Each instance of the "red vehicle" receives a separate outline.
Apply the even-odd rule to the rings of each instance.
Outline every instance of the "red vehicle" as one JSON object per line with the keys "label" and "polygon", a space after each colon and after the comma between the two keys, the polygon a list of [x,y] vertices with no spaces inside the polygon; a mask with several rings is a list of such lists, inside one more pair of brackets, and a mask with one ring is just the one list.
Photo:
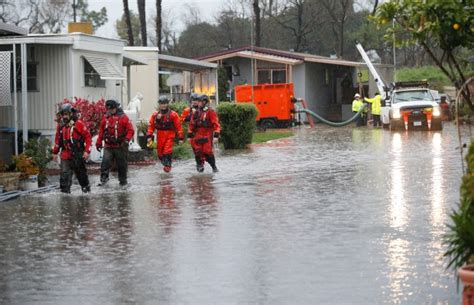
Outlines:
{"label": "red vehicle", "polygon": [[[294,96],[292,83],[286,83],[282,84],[265,84],[253,86],[253,101],[258,111],[257,120],[257,124],[263,128],[288,127],[294,122],[294,104],[292,101]],[[235,87],[235,97],[237,103],[247,103],[252,102],[252,85],[241,85]]]}

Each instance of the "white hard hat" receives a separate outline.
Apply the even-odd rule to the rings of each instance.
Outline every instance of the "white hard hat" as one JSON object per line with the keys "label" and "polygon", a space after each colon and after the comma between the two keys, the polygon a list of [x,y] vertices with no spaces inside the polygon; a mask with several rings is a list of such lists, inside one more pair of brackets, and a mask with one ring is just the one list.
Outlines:
{"label": "white hard hat", "polygon": [[354,96],[354,98],[359,98],[360,96],[357,92]]}

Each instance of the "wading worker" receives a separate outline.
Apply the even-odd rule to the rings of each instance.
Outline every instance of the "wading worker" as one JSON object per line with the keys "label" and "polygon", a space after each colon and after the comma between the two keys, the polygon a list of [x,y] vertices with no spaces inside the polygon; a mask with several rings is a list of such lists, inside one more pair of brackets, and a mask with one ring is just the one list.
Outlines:
{"label": "wading worker", "polygon": [[198,105],[199,95],[195,93],[192,93],[190,97],[190,107],[186,107],[183,111],[180,118],[181,119],[181,123],[188,122],[190,122],[192,115],[195,114],[198,108]]}
{"label": "wading worker", "polygon": [[84,122],[78,119],[76,110],[69,104],[63,104],[59,113],[61,116],[61,121],[58,121],[55,138],[55,145],[53,148],[53,159],[57,161],[57,154],[61,151],[60,174],[60,190],[64,193],[70,193],[70,189],[72,184],[72,175],[75,174],[84,193],[90,192],[90,186],[85,161],[89,157],[91,146],[91,135]]}
{"label": "wading worker", "polygon": [[373,119],[373,125],[374,127],[381,126],[380,113],[381,115],[381,98],[380,94],[376,91],[374,98],[365,98],[365,101],[371,104],[371,112]]}
{"label": "wading worker", "polygon": [[153,142],[153,135],[155,130],[157,130],[156,140],[157,144],[157,155],[163,166],[163,170],[166,172],[171,172],[173,145],[177,134],[180,145],[183,140],[183,133],[179,115],[174,111],[169,108],[169,99],[166,97],[160,97],[158,103],[158,111],[156,111],[151,115],[148,126],[147,135],[148,146],[150,147]]}
{"label": "wading worker", "polygon": [[121,105],[115,100],[107,100],[106,105],[107,111],[102,120],[99,128],[99,132],[96,144],[97,151],[101,151],[103,142],[104,142],[104,153],[101,168],[101,174],[99,186],[105,185],[109,179],[109,173],[112,165],[112,161],[115,160],[118,170],[118,176],[120,185],[123,186],[127,185],[127,167],[128,169],[127,158],[129,143],[134,134],[133,127],[128,117],[119,106]]}
{"label": "wading worker", "polygon": [[[357,92],[354,97],[354,101],[352,103],[352,110],[354,114],[358,113],[363,106],[364,105],[360,95]],[[362,113],[360,113],[360,115],[357,120],[356,122],[356,126],[359,127],[363,125],[364,118],[364,114]]]}
{"label": "wading worker", "polygon": [[213,145],[214,141],[217,141],[220,133],[220,126],[217,114],[214,110],[208,107],[209,99],[207,95],[201,95],[199,99],[196,115],[193,115],[190,122],[188,132],[188,138],[190,139],[196,162],[196,168],[198,172],[204,172],[204,161],[208,162],[212,168],[213,172],[218,172],[215,157],[213,151]]}

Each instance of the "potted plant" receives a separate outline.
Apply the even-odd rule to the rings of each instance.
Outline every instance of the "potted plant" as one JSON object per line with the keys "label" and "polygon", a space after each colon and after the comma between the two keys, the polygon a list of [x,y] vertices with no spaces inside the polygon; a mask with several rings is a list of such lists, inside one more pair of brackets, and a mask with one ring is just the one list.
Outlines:
{"label": "potted plant", "polygon": [[467,173],[462,177],[461,192],[461,200],[458,209],[452,211],[450,215],[452,223],[448,226],[449,230],[445,237],[445,242],[447,249],[444,255],[449,258],[448,268],[452,268],[457,271],[460,278],[464,285],[463,294],[463,304],[473,304],[468,300],[474,300],[474,144],[471,143],[468,153],[466,157],[467,163]]}
{"label": "potted plant", "polygon": [[138,134],[138,143],[142,149],[146,149],[147,147],[147,140],[146,136],[148,127],[148,123],[144,120],[141,120],[137,122],[136,127],[136,131]]}
{"label": "potted plant", "polygon": [[38,167],[35,164],[32,158],[28,156],[24,153],[13,157],[13,162],[15,166],[15,170],[21,173],[20,178],[20,188],[24,190],[28,190],[38,188],[38,179],[37,177],[40,171]]}
{"label": "potted plant", "polygon": [[33,164],[37,167],[39,171],[37,175],[38,183],[39,186],[44,186],[47,181],[46,170],[48,163],[52,160],[51,149],[51,144],[49,140],[45,138],[41,138],[39,139],[33,139],[27,142],[25,146],[24,154],[28,157],[30,157],[33,162]]}
{"label": "potted plant", "polygon": [[11,191],[16,190],[19,188],[19,184],[20,178],[21,173],[12,171],[14,170],[13,166],[8,166],[5,162],[1,161],[0,162],[0,185],[2,185],[2,191],[8,192]]}

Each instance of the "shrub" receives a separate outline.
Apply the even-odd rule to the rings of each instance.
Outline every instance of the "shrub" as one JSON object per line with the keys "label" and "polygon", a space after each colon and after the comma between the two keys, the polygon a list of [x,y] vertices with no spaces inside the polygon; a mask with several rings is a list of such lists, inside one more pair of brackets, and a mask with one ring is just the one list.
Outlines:
{"label": "shrub", "polygon": [[173,155],[172,153],[173,158],[179,160],[183,160],[192,158],[193,154],[191,146],[189,142],[182,142],[184,143],[180,145],[178,144],[174,144],[173,149]]}
{"label": "shrub", "polygon": [[448,86],[452,85],[451,81],[447,77],[440,69],[434,66],[423,66],[425,67],[413,68],[403,68],[396,71],[396,81],[416,81],[427,80],[429,83],[431,88],[442,92],[444,86]]}
{"label": "shrub", "polygon": [[448,268],[451,267],[455,270],[470,262],[474,255],[474,145],[472,142],[466,157],[467,163],[467,173],[462,177],[461,192],[461,199],[458,209],[451,212],[450,217],[452,221],[452,224],[448,225],[449,230],[445,237],[445,244],[447,245],[447,249],[444,255],[449,258]]}
{"label": "shrub", "polygon": [[180,115],[184,110],[186,107],[190,107],[189,106],[187,103],[183,102],[176,102],[174,103],[170,103],[170,109],[176,112]]}
{"label": "shrub", "polygon": [[241,149],[246,147],[246,145],[252,143],[252,136],[256,126],[256,122],[257,110],[254,104],[248,103],[241,104],[227,103],[223,103],[218,106],[217,111],[221,125],[221,140],[225,149]]}
{"label": "shrub", "polygon": [[47,179],[45,172],[47,165],[51,160],[51,150],[50,148],[51,144],[49,139],[43,138],[38,139],[33,139],[27,142],[25,146],[24,154],[32,159],[32,160],[39,170],[38,174],[38,178],[39,186],[45,186]]}
{"label": "shrub", "polygon": [[100,123],[103,117],[106,112],[105,101],[104,99],[100,99],[96,102],[92,102],[84,98],[74,97],[74,102],[68,99],[64,99],[63,101],[58,104],[58,110],[64,104],[70,103],[80,114],[80,119],[84,122],[92,136],[94,136],[98,134]]}

